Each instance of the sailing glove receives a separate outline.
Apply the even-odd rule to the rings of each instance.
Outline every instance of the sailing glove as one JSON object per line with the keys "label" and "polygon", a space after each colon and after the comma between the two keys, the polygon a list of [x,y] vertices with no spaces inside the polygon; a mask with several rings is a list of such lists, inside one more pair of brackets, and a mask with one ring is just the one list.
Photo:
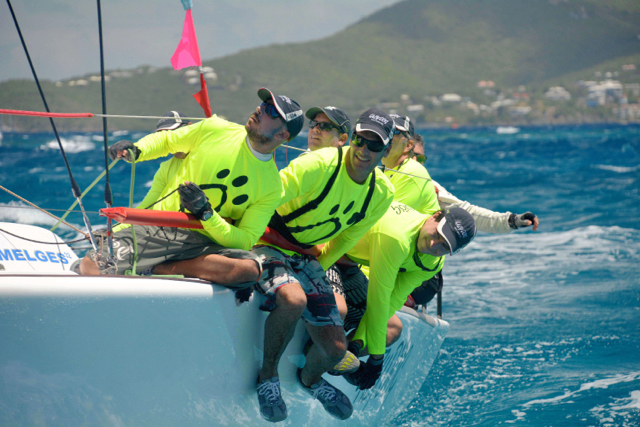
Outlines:
{"label": "sailing glove", "polygon": [[186,210],[192,213],[201,221],[205,221],[211,218],[213,212],[207,196],[195,183],[187,182],[184,184],[180,184],[178,190],[182,207]]}
{"label": "sailing glove", "polygon": [[[511,214],[508,220],[509,226],[513,229],[517,229],[523,227],[527,227],[533,225],[536,218],[536,215],[530,212],[527,212],[523,214]],[[530,223],[526,222],[530,220]]]}
{"label": "sailing glove", "polygon": [[361,364],[358,370],[350,376],[349,382],[357,386],[361,390],[369,389],[373,387],[379,378],[382,371],[384,358],[376,360],[369,356],[367,363]]}
{"label": "sailing glove", "polygon": [[127,161],[132,161],[131,156],[129,150],[133,151],[135,159],[136,161],[140,156],[141,150],[137,147],[130,141],[126,140],[123,140],[111,145],[108,150],[108,153],[111,160],[115,160],[117,158],[123,158]]}

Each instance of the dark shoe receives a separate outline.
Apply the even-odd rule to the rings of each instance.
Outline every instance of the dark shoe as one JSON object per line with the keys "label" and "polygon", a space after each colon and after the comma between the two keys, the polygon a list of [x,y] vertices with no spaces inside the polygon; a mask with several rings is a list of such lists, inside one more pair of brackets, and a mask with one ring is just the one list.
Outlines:
{"label": "dark shoe", "polygon": [[274,377],[258,382],[256,387],[260,409],[261,416],[266,420],[274,423],[285,420],[288,415],[286,405],[282,398],[281,394],[280,385],[278,377]]}
{"label": "dark shoe", "polygon": [[321,402],[326,411],[335,418],[342,420],[348,419],[353,414],[353,408],[349,398],[338,389],[323,379],[309,387],[305,386],[300,377],[300,368],[298,371],[298,378],[302,388],[310,394],[314,398]]}

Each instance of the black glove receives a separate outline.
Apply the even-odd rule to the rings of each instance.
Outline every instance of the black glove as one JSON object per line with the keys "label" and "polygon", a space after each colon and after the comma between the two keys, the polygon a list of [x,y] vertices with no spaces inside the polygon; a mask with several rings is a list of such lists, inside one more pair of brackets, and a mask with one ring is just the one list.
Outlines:
{"label": "black glove", "polygon": [[[525,212],[527,213],[516,215],[518,214],[511,214],[508,221],[510,228],[517,229],[523,227],[527,227],[534,224],[534,220],[536,219],[536,215],[530,212]],[[531,222],[531,224],[527,224],[527,220]]]}
{"label": "black glove", "polygon": [[345,379],[350,383],[357,386],[361,390],[372,388],[381,375],[384,358],[376,360],[369,356],[367,363],[361,364],[358,370],[354,373],[345,375]]}
{"label": "black glove", "polygon": [[132,161],[130,154],[128,150],[132,150],[134,152],[135,160],[139,158],[142,151],[137,147],[130,141],[126,140],[123,140],[111,145],[108,150],[108,153],[111,160],[115,160],[117,158],[123,158],[127,161]]}
{"label": "black glove", "polygon": [[205,193],[195,184],[187,181],[186,184],[180,184],[178,190],[182,207],[186,210],[194,214],[200,221],[205,221],[212,217],[212,208]]}

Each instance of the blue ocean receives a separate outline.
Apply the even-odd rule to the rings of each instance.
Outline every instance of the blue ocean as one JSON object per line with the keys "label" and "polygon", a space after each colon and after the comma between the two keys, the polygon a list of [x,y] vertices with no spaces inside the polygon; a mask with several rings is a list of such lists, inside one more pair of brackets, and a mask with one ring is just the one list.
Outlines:
{"label": "blue ocean", "polygon": [[[429,375],[407,412],[395,420],[393,426],[640,426],[640,180],[640,126],[602,125],[551,127],[523,127],[514,134],[497,134],[496,127],[420,130],[426,141],[427,167],[432,177],[460,199],[498,212],[534,212],[540,219],[540,230],[522,229],[506,235],[480,234],[464,251],[448,259],[444,269],[443,317],[452,326]],[[22,134],[5,132],[0,143],[0,185],[59,216],[73,201],[67,171],[52,133]],[[101,133],[67,133],[61,135],[73,174],[83,191],[104,169],[103,138]],[[57,221],[0,191],[0,221],[52,226]],[[128,206],[132,167],[120,161],[110,172],[115,206]],[[136,164],[134,201],[141,201],[161,160]],[[93,227],[102,228],[106,222],[96,214],[104,205],[104,179],[83,200]],[[280,168],[298,155],[297,150],[280,148],[275,157]],[[123,139],[138,140],[145,131],[110,133],[109,143]],[[79,235],[65,225],[56,231],[68,241]],[[83,229],[82,217],[75,211],[67,218],[71,224]],[[294,141],[293,146],[306,147],[305,134]]]}

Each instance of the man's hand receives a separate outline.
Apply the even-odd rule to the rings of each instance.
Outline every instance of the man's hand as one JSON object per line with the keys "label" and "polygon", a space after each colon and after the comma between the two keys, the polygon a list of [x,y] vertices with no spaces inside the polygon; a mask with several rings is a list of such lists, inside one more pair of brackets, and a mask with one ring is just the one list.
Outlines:
{"label": "man's hand", "polygon": [[380,377],[383,366],[383,358],[375,359],[370,356],[366,364],[361,364],[358,370],[354,373],[345,375],[345,379],[352,384],[356,385],[361,390],[372,388]]}
{"label": "man's hand", "polygon": [[201,221],[205,221],[211,218],[213,212],[211,206],[205,193],[195,184],[187,181],[185,184],[180,184],[178,190],[180,197],[180,201],[183,208],[192,213]]}
{"label": "man's hand", "polygon": [[526,227],[533,225],[533,231],[537,230],[539,223],[537,216],[531,212],[527,212],[523,214],[511,214],[508,221],[511,228],[516,229]]}
{"label": "man's hand", "polygon": [[117,158],[123,158],[127,161],[132,161],[129,150],[133,151],[135,159],[136,161],[140,156],[141,150],[137,147],[130,141],[126,140],[123,140],[111,145],[108,150],[108,153],[111,160],[115,160]]}

